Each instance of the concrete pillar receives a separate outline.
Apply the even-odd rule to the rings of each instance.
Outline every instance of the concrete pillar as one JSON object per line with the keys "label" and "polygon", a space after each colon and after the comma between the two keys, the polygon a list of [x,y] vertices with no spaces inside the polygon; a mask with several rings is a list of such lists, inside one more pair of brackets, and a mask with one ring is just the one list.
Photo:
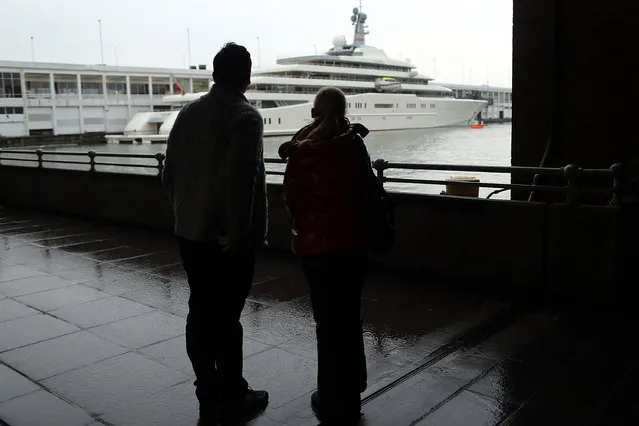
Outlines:
{"label": "concrete pillar", "polygon": [[130,76],[126,74],[126,87],[127,97],[128,115],[128,119],[130,120],[132,116],[132,102],[131,87]]}
{"label": "concrete pillar", "polygon": [[81,85],[81,75],[77,73],[76,78],[77,84],[78,100],[79,118],[80,122],[80,126],[81,134],[85,132],[84,118],[83,109],[83,99]]}
{"label": "concrete pillar", "polygon": [[170,88],[169,90],[169,94],[172,95],[174,94],[174,89],[173,84],[174,86],[174,80],[172,75],[170,76],[169,77],[169,84]]}
{"label": "concrete pillar", "polygon": [[[553,140],[546,165],[559,167],[572,162],[588,168],[607,168],[615,162],[639,161],[639,144],[631,142],[635,139],[637,114],[633,105],[639,97],[639,85],[635,84],[636,76],[636,50],[639,22],[639,2],[635,0],[608,0],[604,2],[587,2],[575,0],[514,0],[513,88],[514,108],[512,151],[512,165],[539,166],[548,139]],[[513,181],[530,184],[530,176],[517,176]]]}
{"label": "concrete pillar", "polygon": [[58,135],[57,126],[57,122],[56,111],[57,105],[55,88],[54,79],[54,74],[49,72],[49,78],[51,98],[52,112],[52,130],[54,135]]}
{"label": "concrete pillar", "polygon": [[152,82],[152,78],[150,75],[148,78],[149,93],[151,109],[153,109],[154,100],[153,87]]}
{"label": "concrete pillar", "polygon": [[104,108],[103,106],[104,126],[104,131],[107,132],[108,128],[109,109],[107,90],[106,79],[106,75],[102,73],[102,84],[103,96],[103,100]]}
{"label": "concrete pillar", "polygon": [[29,128],[30,130],[29,121],[29,114],[28,107],[29,103],[28,99],[26,83],[25,74],[25,70],[21,68],[19,72],[20,76],[20,81],[22,94],[23,104],[23,113],[24,120],[25,134],[27,137],[30,133]]}

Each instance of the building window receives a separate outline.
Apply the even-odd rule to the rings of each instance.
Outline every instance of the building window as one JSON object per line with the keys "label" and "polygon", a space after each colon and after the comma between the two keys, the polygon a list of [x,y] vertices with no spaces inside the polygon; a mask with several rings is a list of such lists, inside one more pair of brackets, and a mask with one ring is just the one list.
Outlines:
{"label": "building window", "polygon": [[265,118],[263,118],[264,123],[266,126],[267,122],[267,119]]}
{"label": "building window", "polygon": [[375,104],[374,107],[377,108],[393,108],[394,106],[394,104]]}
{"label": "building window", "polygon": [[351,107],[351,103],[348,103],[348,107],[350,110]]}
{"label": "building window", "polygon": [[147,95],[149,94],[148,83],[131,83],[130,86],[131,94],[134,95]]}
{"label": "building window", "polygon": [[425,104],[421,104],[421,108],[424,109],[428,106]]}
{"label": "building window", "polygon": [[25,82],[27,94],[30,95],[51,95],[50,88],[50,83],[47,75],[47,81],[27,81]]}
{"label": "building window", "polygon": [[12,73],[2,72],[0,75],[0,98],[17,98],[22,97],[21,82],[19,73]]}
{"label": "building window", "polygon": [[281,124],[281,118],[278,118],[278,124]]}
{"label": "building window", "polygon": [[271,118],[268,118],[268,123],[270,126],[271,122]]}
{"label": "building window", "polygon": [[165,95],[170,93],[170,84],[166,83],[155,84],[155,82],[152,86],[152,90],[154,95]]}
{"label": "building window", "polygon": [[97,96],[103,94],[102,85],[101,83],[87,82],[83,82],[81,85],[81,90],[83,95],[93,96]]}
{"label": "building window", "polygon": [[430,108],[432,109],[436,108],[436,104],[430,104]]}
{"label": "building window", "polygon": [[109,77],[107,77],[107,94],[110,95],[126,95],[126,80],[122,81],[109,81]]}
{"label": "building window", "polygon": [[83,96],[92,97],[98,97],[104,94],[102,80],[102,76],[98,75],[81,75],[81,92]]}
{"label": "building window", "polygon": [[[208,91],[209,89],[210,80],[208,79],[201,79],[193,78],[193,92],[196,93]],[[185,81],[183,85],[181,80],[180,83],[183,90],[187,92],[189,91],[188,82],[189,81]]]}
{"label": "building window", "polygon": [[6,115],[23,114],[23,107],[0,107],[0,115]]}
{"label": "building window", "polygon": [[55,93],[59,95],[77,95],[77,81],[70,81],[66,82],[62,81],[63,82],[54,81],[54,87]]}

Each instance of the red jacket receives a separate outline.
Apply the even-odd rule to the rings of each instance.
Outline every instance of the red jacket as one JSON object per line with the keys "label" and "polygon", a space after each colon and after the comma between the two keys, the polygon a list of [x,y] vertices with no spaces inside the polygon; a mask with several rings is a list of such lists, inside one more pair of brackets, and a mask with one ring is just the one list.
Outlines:
{"label": "red jacket", "polygon": [[317,254],[343,252],[356,252],[364,249],[363,225],[365,176],[364,165],[368,159],[363,156],[362,143],[357,134],[358,129],[368,132],[364,127],[351,126],[344,133],[329,140],[313,141],[304,138],[313,127],[312,125],[302,131],[296,140],[283,144],[280,148],[280,156],[284,159],[288,159],[284,180],[284,198],[293,220],[293,234],[292,241],[293,251],[300,256]]}

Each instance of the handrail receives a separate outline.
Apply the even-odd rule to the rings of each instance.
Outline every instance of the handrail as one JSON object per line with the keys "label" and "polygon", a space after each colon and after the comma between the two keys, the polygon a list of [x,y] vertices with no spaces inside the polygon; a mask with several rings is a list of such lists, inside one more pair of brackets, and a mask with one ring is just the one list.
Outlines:
{"label": "handrail", "polygon": [[[560,168],[538,167],[437,164],[426,164],[395,162],[389,162],[379,158],[372,165],[380,182],[389,183],[428,185],[451,185],[451,179],[425,179],[413,177],[386,176],[385,172],[391,170],[430,171],[448,171],[510,174],[525,173],[552,176],[560,183],[553,185],[521,184],[511,183],[453,181],[454,185],[470,187],[489,188],[496,188],[488,197],[507,190],[545,191],[564,194],[568,203],[576,203],[580,193],[599,193],[605,191],[613,202],[617,202],[616,191],[621,185],[621,165],[617,164],[608,169],[594,169],[582,168],[576,165],[569,165]],[[165,153],[150,154],[62,151],[0,149],[0,168],[4,161],[14,161],[20,165],[28,162],[37,163],[37,168],[44,168],[45,164],[57,164],[86,165],[93,174],[98,166],[120,167],[128,167],[136,169],[154,169],[156,176],[161,176],[164,167]],[[581,187],[579,180],[585,176],[610,179],[610,185],[605,188]],[[47,158],[48,156],[88,157],[88,162]],[[117,162],[117,159],[155,160],[153,164]],[[285,165],[285,161],[278,158],[264,158],[265,164]],[[280,170],[267,170],[266,173],[271,176],[283,176],[284,172]],[[14,157],[27,155],[34,158]],[[109,159],[103,163],[100,159]]]}

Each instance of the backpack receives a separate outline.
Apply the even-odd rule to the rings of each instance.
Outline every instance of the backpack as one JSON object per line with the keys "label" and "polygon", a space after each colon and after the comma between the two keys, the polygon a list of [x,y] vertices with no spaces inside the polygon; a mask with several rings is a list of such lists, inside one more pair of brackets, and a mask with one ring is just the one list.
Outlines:
{"label": "backpack", "polygon": [[355,134],[355,140],[362,158],[362,165],[365,176],[365,193],[363,198],[366,204],[364,221],[366,244],[368,252],[375,256],[385,256],[391,251],[395,239],[394,210],[391,198],[384,188],[382,182],[378,179],[373,170],[371,160],[361,135]]}

